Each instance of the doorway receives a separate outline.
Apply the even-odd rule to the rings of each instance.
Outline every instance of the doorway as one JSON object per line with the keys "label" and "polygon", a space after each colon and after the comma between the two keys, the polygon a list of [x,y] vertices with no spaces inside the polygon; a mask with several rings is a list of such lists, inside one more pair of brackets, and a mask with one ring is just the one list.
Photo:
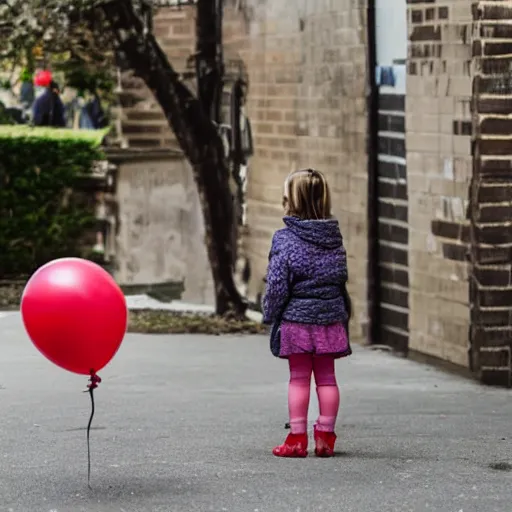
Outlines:
{"label": "doorway", "polygon": [[408,202],[405,132],[406,117],[405,112],[406,91],[407,27],[407,9],[406,0],[374,0],[373,25],[374,62],[373,89],[375,97],[370,114],[373,124],[374,141],[373,148],[373,166],[369,167],[372,173],[373,193],[371,210],[374,241],[371,257],[374,268],[372,283],[373,308],[376,318],[371,342],[390,346],[398,352],[407,353],[409,334],[409,276],[408,267],[409,259]]}

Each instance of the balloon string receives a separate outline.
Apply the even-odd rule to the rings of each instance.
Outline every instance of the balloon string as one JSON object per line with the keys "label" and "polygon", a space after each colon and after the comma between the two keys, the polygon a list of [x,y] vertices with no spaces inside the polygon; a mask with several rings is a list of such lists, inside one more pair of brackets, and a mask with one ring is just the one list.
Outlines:
{"label": "balloon string", "polygon": [[88,461],[88,485],[89,489],[92,489],[90,484],[91,472],[91,463],[90,440],[90,433],[91,427],[95,412],[94,389],[96,389],[101,382],[101,378],[91,369],[90,376],[91,376],[89,380],[88,389],[86,392],[89,392],[90,397],[91,401],[91,413],[88,424],[87,429],[87,439]]}

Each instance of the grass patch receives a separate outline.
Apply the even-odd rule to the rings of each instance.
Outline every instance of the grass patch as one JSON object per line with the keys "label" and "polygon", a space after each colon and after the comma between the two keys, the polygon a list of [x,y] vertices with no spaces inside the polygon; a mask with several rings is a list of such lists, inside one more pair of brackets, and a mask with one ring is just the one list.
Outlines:
{"label": "grass patch", "polygon": [[197,314],[158,310],[132,310],[129,314],[129,319],[128,332],[134,333],[157,334],[208,334],[212,335],[233,334],[266,334],[269,328],[264,325],[250,320],[232,320],[213,315],[205,314]]}
{"label": "grass patch", "polygon": [[[241,320],[228,319],[210,314],[198,314],[160,310],[140,309],[142,310],[130,310],[128,332],[148,334],[207,334],[212,335],[235,334],[268,334],[268,327],[260,323],[255,322],[249,319]],[[0,310],[19,310],[22,292],[26,283],[25,281],[16,282],[0,281]]]}

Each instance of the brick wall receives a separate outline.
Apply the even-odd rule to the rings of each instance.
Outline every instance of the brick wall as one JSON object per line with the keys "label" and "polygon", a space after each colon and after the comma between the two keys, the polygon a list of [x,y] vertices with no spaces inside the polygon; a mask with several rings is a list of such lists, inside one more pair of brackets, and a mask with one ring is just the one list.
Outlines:
{"label": "brick wall", "polygon": [[432,0],[428,1],[408,0],[409,46],[406,109],[407,176],[409,199],[409,291],[410,348],[464,366],[468,366],[469,298],[467,257],[468,253],[469,229],[466,213],[472,161],[471,152],[471,99],[472,95],[471,60],[471,31],[472,23],[471,2],[464,0]]}
{"label": "brick wall", "polygon": [[[175,138],[159,106],[141,79],[133,76],[130,71],[122,74],[121,84],[122,90],[120,94],[121,106],[121,131],[125,145],[134,148],[176,148]],[[156,11],[154,22],[154,31],[158,41],[172,65],[183,77],[188,86],[193,90],[195,86],[194,69],[191,59],[195,50],[195,5],[184,5],[179,7],[166,7]],[[243,51],[247,48],[247,24],[242,10],[233,6],[232,2],[227,1],[223,26],[225,68],[227,78],[235,79],[241,76],[246,77],[246,65],[241,59],[242,53],[247,59],[252,59],[252,53]]]}
{"label": "brick wall", "polygon": [[471,252],[472,274],[471,284],[472,320],[471,338],[473,367],[480,374],[481,380],[485,382],[511,385],[512,371],[511,353],[512,349],[512,279],[512,137],[512,67],[512,2],[507,1],[476,2],[473,10],[475,19],[473,49],[475,69],[473,114],[474,146],[473,178],[471,185]]}
{"label": "brick wall", "polygon": [[367,87],[366,52],[366,11],[364,3],[347,0],[306,2],[294,0],[245,1],[247,25],[246,61],[250,76],[249,114],[253,124],[256,153],[251,161],[248,191],[248,230],[247,247],[253,269],[249,292],[253,297],[262,291],[271,237],[275,229],[281,226],[282,187],[285,177],[291,170],[301,167],[315,167],[325,172],[332,186],[334,211],[340,220],[348,252],[350,281],[349,289],[355,305],[354,336],[361,337],[366,326],[367,225],[366,91]]}
{"label": "brick wall", "polygon": [[[174,135],[170,129],[160,107],[141,79],[133,76],[130,71],[122,74],[121,84],[122,90],[119,96],[121,106],[119,120],[119,129],[121,138],[125,147],[152,149],[168,148],[176,146]],[[173,66],[179,73],[187,70],[187,60],[194,53],[195,39],[195,6],[185,6],[178,8],[163,8],[158,11],[154,20],[154,30],[157,38]]]}
{"label": "brick wall", "polygon": [[[248,111],[251,122],[256,152],[249,165],[247,199],[248,232],[245,242],[245,249],[250,258],[252,272],[248,296],[254,300],[262,292],[270,242],[273,231],[281,226],[282,185],[286,175],[294,168],[312,166],[325,172],[332,185],[334,212],[340,219],[349,255],[350,289],[355,308],[354,337],[362,335],[366,322],[367,229],[366,92],[366,5],[348,0],[305,2],[297,0],[247,0],[240,2],[226,1],[224,23],[224,43],[227,72],[235,74],[241,68],[248,72],[250,81]],[[173,146],[174,138],[158,106],[141,81],[127,74],[123,75],[121,99],[122,105],[120,124],[125,145],[135,148],[156,148]],[[194,35],[195,7],[161,8],[155,19],[155,33],[177,71],[185,71],[187,58],[193,53],[195,39]]]}
{"label": "brick wall", "polygon": [[[484,381],[510,380],[511,282],[512,227],[507,223],[512,210],[510,115],[512,88],[511,62],[512,32],[508,24],[512,16],[511,0],[472,2],[465,0],[407,0],[408,44],[406,94],[381,90],[378,119],[379,125],[378,190],[381,340],[398,348],[408,348],[464,366],[472,362]],[[248,170],[248,228],[244,245],[251,262],[250,299],[261,294],[272,232],[280,227],[282,185],[285,177],[294,168],[310,166],[324,170],[332,184],[334,212],[340,219],[349,255],[350,289],[356,313],[353,329],[356,337],[364,336],[367,322],[367,124],[366,4],[349,0],[305,2],[297,0],[246,0],[226,2],[224,25],[225,54],[228,71],[248,73],[250,82],[247,110],[252,123],[255,151]],[[124,75],[121,99],[124,106],[122,116],[125,142],[133,147],[155,148],[173,145],[173,136],[153,99],[140,81]],[[155,21],[155,31],[174,66],[182,72],[194,48],[194,7],[161,10]]]}

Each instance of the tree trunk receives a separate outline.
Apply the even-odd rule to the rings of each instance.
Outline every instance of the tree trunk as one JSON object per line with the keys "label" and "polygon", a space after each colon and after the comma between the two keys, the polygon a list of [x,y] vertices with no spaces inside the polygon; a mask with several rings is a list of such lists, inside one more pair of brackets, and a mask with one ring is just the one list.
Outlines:
{"label": "tree trunk", "polygon": [[224,73],[222,41],[222,18],[223,0],[198,0],[196,12],[196,72],[198,91],[198,98],[204,113],[216,123],[220,123],[220,104]]}
{"label": "tree trunk", "polygon": [[218,315],[238,317],[244,316],[247,306],[236,288],[233,275],[234,267],[232,244],[232,223],[235,222],[232,198],[229,182],[230,176],[221,140],[216,128],[210,117],[209,112],[205,112],[201,103],[181,81],[180,77],[173,68],[151,32],[147,33],[140,17],[135,11],[131,1],[118,0],[100,4],[118,44],[118,50],[138,77],[142,78],[159,103],[171,128],[174,132],[179,144],[192,167],[200,198],[204,219],[206,235],[206,244],[215,287],[216,311]]}

